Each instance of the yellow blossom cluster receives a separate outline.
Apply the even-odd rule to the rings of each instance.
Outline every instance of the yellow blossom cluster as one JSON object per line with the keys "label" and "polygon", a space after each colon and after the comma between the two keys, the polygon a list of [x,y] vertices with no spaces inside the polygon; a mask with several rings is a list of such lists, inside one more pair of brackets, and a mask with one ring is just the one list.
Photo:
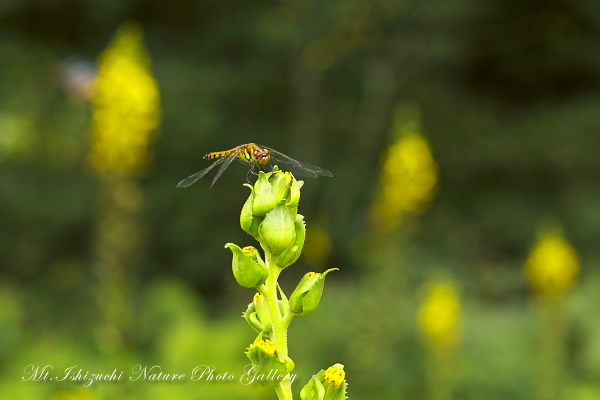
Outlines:
{"label": "yellow blossom cluster", "polygon": [[92,165],[100,173],[111,171],[127,174],[139,173],[148,162],[150,157],[149,148],[154,132],[160,122],[159,95],[158,86],[150,71],[150,61],[142,42],[142,29],[137,23],[127,22],[119,28],[114,39],[98,58],[99,70],[95,85],[93,102],[92,142],[89,158]]}
{"label": "yellow blossom cluster", "polygon": [[535,290],[543,297],[554,297],[559,295],[564,292],[573,285],[577,277],[579,269],[577,254],[570,244],[566,241],[559,230],[540,231],[540,238],[527,259],[525,269],[528,279]]}
{"label": "yellow blossom cluster", "polygon": [[460,304],[459,295],[454,285],[448,282],[429,282],[424,285],[425,298],[419,310],[417,319],[419,330],[426,341],[434,350],[443,350],[450,349],[456,346],[460,340],[462,325],[461,327]]}

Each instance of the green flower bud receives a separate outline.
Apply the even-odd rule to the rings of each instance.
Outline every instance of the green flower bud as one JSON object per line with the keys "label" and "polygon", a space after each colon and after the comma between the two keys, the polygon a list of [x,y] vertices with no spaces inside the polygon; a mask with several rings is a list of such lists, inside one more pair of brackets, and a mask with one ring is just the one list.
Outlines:
{"label": "green flower bud", "polygon": [[320,301],[323,291],[325,278],[328,273],[338,268],[334,268],[326,271],[322,274],[311,272],[307,273],[301,280],[289,299],[290,309],[294,314],[305,315],[312,313],[317,307]]}
{"label": "green flower bud", "polygon": [[330,367],[324,372],[323,377],[323,385],[325,389],[325,395],[323,400],[345,400],[346,396],[346,390],[347,384],[345,381],[345,371],[343,370],[344,366],[338,363]]}
{"label": "green flower bud", "polygon": [[258,228],[261,245],[272,254],[276,256],[280,254],[285,250],[293,246],[296,241],[296,231],[294,218],[285,205],[277,205],[272,211],[268,212],[265,218]]}
{"label": "green flower bud", "polygon": [[306,228],[305,226],[304,217],[299,214],[296,217],[295,224],[296,240],[293,246],[285,250],[281,253],[277,259],[277,263],[282,269],[296,262],[300,255],[302,251],[305,239]]}
{"label": "green flower bud", "polygon": [[243,317],[245,318],[249,325],[259,333],[267,333],[271,331],[271,326],[272,326],[268,309],[264,296],[257,292],[254,296],[252,303],[249,304],[247,310],[243,313]]}
{"label": "green flower bud", "polygon": [[259,172],[259,177],[253,189],[252,212],[254,216],[265,216],[270,211],[274,209],[279,200],[273,187],[269,181],[267,175],[263,171]]}
{"label": "green flower bud", "polygon": [[265,298],[261,294],[257,292],[253,298],[253,302],[259,321],[266,327],[269,331],[271,327],[271,321],[267,303]]}
{"label": "green flower bud", "polygon": [[294,367],[294,362],[288,357],[277,351],[275,343],[267,339],[262,341],[262,335],[259,335],[253,344],[248,349],[246,353],[247,357],[251,360],[252,364],[258,369],[257,374],[263,375],[266,379],[258,382],[273,384],[279,383],[278,382],[275,377],[283,377],[292,371]]}
{"label": "green flower bud", "polygon": [[290,172],[276,171],[271,175],[270,182],[276,195],[278,205],[279,204],[286,203],[290,195],[290,188],[294,179]]}
{"label": "green flower bud", "polygon": [[226,243],[225,248],[231,249],[233,256],[232,267],[234,276],[237,282],[242,286],[248,288],[252,288],[264,283],[267,277],[268,273],[265,263],[260,257],[255,247],[248,246],[243,249],[232,243]]}
{"label": "green flower bud", "polygon": [[253,214],[253,207],[254,191],[252,186],[248,184],[244,184],[252,190],[249,196],[242,209],[240,217],[240,224],[242,229],[247,233],[256,238],[258,238],[258,228],[260,224],[264,219],[264,217],[257,216]]}
{"label": "green flower bud", "polygon": [[344,366],[338,363],[328,368],[327,371],[322,370],[311,378],[311,380],[305,385],[300,394],[301,400],[346,400],[346,395],[347,383],[345,380],[345,371],[343,370]]}

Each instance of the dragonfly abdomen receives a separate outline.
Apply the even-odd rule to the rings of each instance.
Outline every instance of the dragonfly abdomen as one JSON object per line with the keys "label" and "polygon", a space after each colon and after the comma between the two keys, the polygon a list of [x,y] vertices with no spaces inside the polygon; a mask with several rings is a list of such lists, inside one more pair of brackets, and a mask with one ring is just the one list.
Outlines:
{"label": "dragonfly abdomen", "polygon": [[223,157],[227,155],[233,151],[234,150],[225,150],[227,151],[212,152],[207,154],[203,156],[203,159],[213,159]]}

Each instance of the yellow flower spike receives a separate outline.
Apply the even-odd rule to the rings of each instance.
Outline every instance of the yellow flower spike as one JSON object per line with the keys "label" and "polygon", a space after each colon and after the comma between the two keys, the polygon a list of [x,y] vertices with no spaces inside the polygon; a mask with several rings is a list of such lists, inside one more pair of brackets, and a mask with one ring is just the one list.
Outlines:
{"label": "yellow flower spike", "polygon": [[332,242],[326,230],[319,226],[314,225],[309,228],[309,233],[306,237],[303,254],[303,259],[312,264],[323,264],[331,253],[333,247]]}
{"label": "yellow flower spike", "polygon": [[380,180],[380,187],[372,211],[372,222],[379,231],[390,231],[397,227],[404,214],[419,214],[423,212],[435,195],[438,178],[438,168],[431,151],[429,144],[424,136],[419,133],[419,117],[416,110],[404,107],[397,108],[393,130],[397,140],[388,148],[384,157]]}
{"label": "yellow flower spike", "polygon": [[111,43],[98,58],[99,72],[96,80],[93,101],[92,132],[92,142],[89,161],[98,173],[112,171],[127,175],[141,172],[150,159],[149,146],[154,138],[152,134],[159,124],[160,118],[158,87],[149,69],[150,62],[142,42],[142,29],[136,22],[127,22],[120,27]]}
{"label": "yellow flower spike", "polygon": [[459,296],[454,286],[448,282],[430,282],[425,284],[425,298],[418,313],[418,326],[421,333],[428,344],[435,350],[443,350],[452,348],[458,344],[461,332],[460,303]]}
{"label": "yellow flower spike", "polygon": [[538,233],[539,237],[537,243],[529,255],[525,267],[525,271],[528,279],[533,288],[543,297],[549,298],[558,296],[563,293],[575,283],[579,270],[578,258],[574,249],[562,235],[559,227],[544,227],[540,228]]}

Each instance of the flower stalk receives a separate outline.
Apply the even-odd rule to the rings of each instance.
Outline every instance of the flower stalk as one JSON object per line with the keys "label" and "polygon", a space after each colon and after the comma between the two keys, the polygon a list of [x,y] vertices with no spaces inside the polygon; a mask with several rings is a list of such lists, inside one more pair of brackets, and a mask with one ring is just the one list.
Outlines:
{"label": "flower stalk", "polygon": [[[291,374],[295,362],[289,357],[287,331],[294,317],[314,312],[318,305],[322,295],[326,275],[337,268],[320,273],[309,272],[302,279],[289,299],[278,284],[278,279],[281,272],[299,258],[304,244],[306,230],[303,216],[297,213],[300,192],[303,182],[295,179],[291,173],[282,171],[275,167],[271,173],[260,172],[257,181],[254,185],[244,185],[250,188],[251,192],[242,209],[240,217],[240,225],[243,230],[257,240],[264,252],[264,260],[254,247],[249,246],[242,248],[230,242],[225,246],[233,252],[232,268],[235,279],[242,287],[255,288],[258,292],[243,315],[247,322],[258,334],[255,340],[248,348],[246,354],[256,369],[266,375],[273,370],[278,378],[270,382],[263,382],[273,386],[279,400],[293,400],[291,384],[296,376]],[[331,399],[345,399],[345,385],[342,364],[336,364],[337,377],[335,388],[325,379],[327,390],[302,390],[311,393],[310,399],[322,400]],[[316,374],[307,384],[323,388],[323,382],[315,383]],[[301,392],[301,399],[306,397]]]}

